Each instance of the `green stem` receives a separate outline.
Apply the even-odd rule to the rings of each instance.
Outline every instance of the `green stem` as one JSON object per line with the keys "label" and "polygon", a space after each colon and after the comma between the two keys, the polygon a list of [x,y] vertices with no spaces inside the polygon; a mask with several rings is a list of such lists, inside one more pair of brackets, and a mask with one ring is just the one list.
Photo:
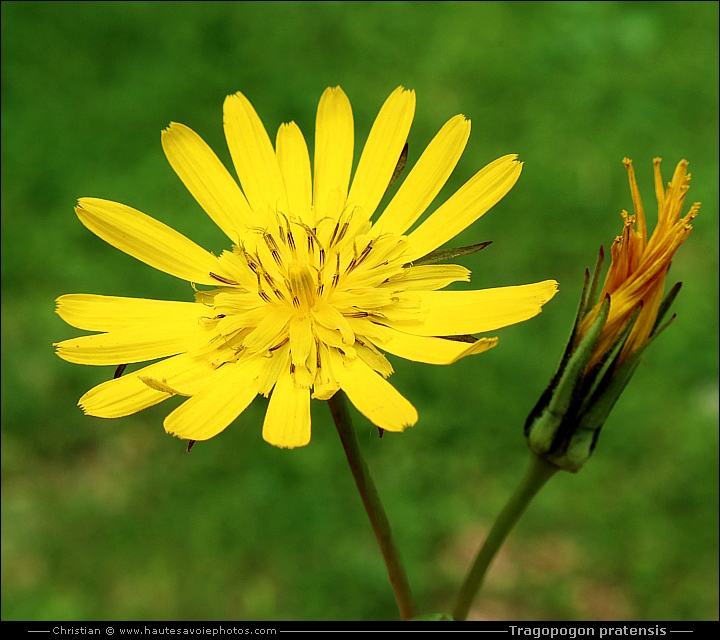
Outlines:
{"label": "green stem", "polygon": [[524,478],[496,520],[477,556],[470,570],[460,591],[453,615],[453,620],[466,620],[472,603],[479,592],[491,563],[509,533],[534,497],[559,468],[533,454],[530,466]]}
{"label": "green stem", "polygon": [[403,620],[409,620],[416,616],[416,609],[406,573],[401,561],[398,549],[393,538],[390,525],[366,463],[362,456],[351,420],[345,395],[342,391],[338,391],[328,402],[353,475],[382,553],[400,614]]}

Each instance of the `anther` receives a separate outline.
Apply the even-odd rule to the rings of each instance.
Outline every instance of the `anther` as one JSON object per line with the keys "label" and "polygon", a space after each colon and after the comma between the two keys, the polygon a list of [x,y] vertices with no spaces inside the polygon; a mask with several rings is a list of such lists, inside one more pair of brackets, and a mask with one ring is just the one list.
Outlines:
{"label": "anther", "polygon": [[348,217],[346,221],[344,223],[337,240],[339,242],[343,239],[347,232],[352,218],[353,213],[351,212]]}
{"label": "anther", "polygon": [[282,258],[280,254],[279,249],[273,237],[267,230],[264,234],[264,239],[277,265],[281,267],[283,266]]}
{"label": "anther", "polygon": [[297,223],[303,228],[306,233],[308,245],[308,253],[312,254],[314,249],[314,244],[320,245],[316,235],[315,230],[311,228],[306,224],[302,222]]}
{"label": "anther", "polygon": [[286,244],[292,250],[293,257],[297,257],[296,254],[296,247],[290,226],[290,222],[286,215],[280,212],[279,215],[282,216],[285,222]]}
{"label": "anther", "polygon": [[258,295],[264,300],[268,303],[272,302],[268,295],[264,292],[261,282],[261,277],[259,273],[256,273],[258,286]]}
{"label": "anther", "polygon": [[336,254],[336,268],[335,273],[333,277],[332,284],[332,289],[335,289],[339,282],[340,276],[340,254],[338,251]]}
{"label": "anther", "polygon": [[322,279],[322,272],[318,269],[317,276],[317,285],[316,287],[317,297],[321,297],[324,289],[324,285]]}
{"label": "anther", "polygon": [[244,243],[241,243],[240,247],[247,264],[250,269],[257,275],[257,265],[252,258],[245,248]]}
{"label": "anther", "polygon": [[267,271],[263,270],[261,275],[263,276],[273,292],[279,300],[284,300],[285,298],[281,291],[277,287],[276,281]]}
{"label": "anther", "polygon": [[335,226],[333,233],[328,246],[332,247],[339,230],[339,221],[338,221]]}
{"label": "anther", "polygon": [[212,272],[209,272],[209,274],[213,279],[217,280],[222,283],[234,286],[239,286],[239,283],[235,281],[225,278],[216,274]]}
{"label": "anther", "polygon": [[289,337],[287,337],[282,341],[274,346],[269,348],[268,351],[271,352],[278,350],[280,348],[288,342],[289,342]]}
{"label": "anther", "polygon": [[359,257],[356,263],[357,264],[358,264],[364,260],[369,254],[372,248],[374,243],[374,239],[371,239],[366,247],[362,252]]}

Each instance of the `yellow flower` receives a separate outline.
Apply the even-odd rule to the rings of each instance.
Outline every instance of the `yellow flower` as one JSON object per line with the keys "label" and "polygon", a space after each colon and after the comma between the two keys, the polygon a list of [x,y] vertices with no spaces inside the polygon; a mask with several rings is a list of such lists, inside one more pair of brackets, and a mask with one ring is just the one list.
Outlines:
{"label": "yellow flower", "polygon": [[698,213],[700,203],[694,203],[686,216],[681,218],[684,202],[691,176],[687,171],[688,161],[682,160],[677,166],[672,180],[664,191],[660,168],[661,158],[654,158],[655,189],[658,205],[658,222],[649,241],[644,212],[631,159],[624,158],[623,162],[628,170],[635,215],[631,216],[623,209],[624,228],[622,236],[617,236],[611,248],[612,261],[596,306],[587,314],[579,326],[578,341],[582,339],[595,321],[606,296],[610,296],[609,314],[588,366],[593,368],[615,343],[640,303],[642,308],[618,360],[618,368],[648,340],[654,328],[663,294],[667,272],[676,251],[688,236],[692,228],[690,222]]}
{"label": "yellow flower", "polygon": [[448,121],[427,147],[387,207],[374,223],[370,221],[393,177],[405,145],[415,110],[415,93],[399,87],[387,99],[374,122],[350,186],[354,139],[353,115],[346,94],[338,87],[324,91],[317,110],[313,177],[307,145],[296,123],[280,125],[274,148],[261,121],[243,93],[227,96],[224,105],[224,132],[242,190],[205,142],[189,128],[173,122],[162,134],[162,145],[170,164],[196,200],[232,242],[232,249],[216,257],[169,227],[125,205],[95,198],[81,198],[75,212],[84,225],[108,243],[153,267],[187,281],[215,288],[195,293],[195,303],[85,295],[64,295],[57,300],[57,313],[71,326],[100,333],[56,343],[58,356],[71,362],[92,365],[115,365],[161,359],[155,363],[91,389],[78,402],[87,415],[111,418],[129,415],[178,394],[189,398],[165,418],[165,431],[188,440],[205,440],[221,432],[260,394],[270,397],[262,431],[264,440],[279,447],[307,445],[311,435],[310,398],[328,399],[341,388],[360,412],[381,429],[400,432],[417,421],[417,410],[386,381],[393,368],[380,350],[418,362],[446,365],[495,346],[497,338],[474,339],[466,335],[489,331],[534,317],[556,292],[556,281],[485,290],[438,291],[454,281],[469,281],[469,270],[459,265],[415,264],[470,225],[501,199],[517,181],[522,168],[515,155],[505,156],[486,166],[412,232],[407,233],[437,195],[459,160],[470,133],[470,122],[461,114]]}

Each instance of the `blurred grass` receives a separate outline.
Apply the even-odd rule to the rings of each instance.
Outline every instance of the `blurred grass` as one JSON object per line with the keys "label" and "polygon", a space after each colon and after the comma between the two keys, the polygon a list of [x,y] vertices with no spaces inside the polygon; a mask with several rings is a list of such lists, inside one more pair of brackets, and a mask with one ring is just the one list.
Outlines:
{"label": "blurred grass", "polygon": [[473,120],[471,140],[439,203],[487,162],[505,153],[520,152],[525,171],[513,191],[456,243],[493,239],[493,246],[466,260],[477,288],[556,278],[562,290],[539,318],[501,331],[498,348],[444,369],[394,360],[393,384],[417,406],[421,420],[413,430],[381,439],[359,414],[356,427],[393,524],[421,609],[446,611],[482,536],[525,469],[524,418],[553,371],[572,319],[584,269],[621,229],[620,209],[632,206],[622,157],[633,158],[649,218],[653,217],[652,157],[661,155],[666,180],[681,157],[688,158],[693,176],[689,199],[704,202],[693,232],[672,266],[671,281],[683,280],[675,324],[653,348],[605,427],[593,460],[576,476],[557,477],[539,496],[499,557],[473,615],[485,618],[544,619],[718,619],[718,3],[2,3],[2,619],[396,619],[390,586],[326,407],[314,402],[312,445],[286,452],[263,444],[259,432],[266,400],[258,399],[225,433],[185,454],[184,444],[165,435],[161,425],[172,401],[116,422],[84,417],[75,404],[84,391],[112,375],[112,370],[69,365],[55,357],[50,343],[78,334],[55,316],[53,300],[62,293],[82,292],[189,300],[188,284],[155,271],[106,245],[83,228],[71,210],[78,196],[97,196],[128,204],[162,220],[217,253],[224,241],[174,175],[162,154],[158,133],[172,120],[192,126],[231,167],[222,129],[222,99],[240,89],[250,98],[273,137],[279,123],[295,119],[312,145],[316,104],[325,86],[341,84],[353,103],[358,151],[382,102],[399,83],[416,90],[419,101],[410,140],[410,166],[443,122],[460,111]]}

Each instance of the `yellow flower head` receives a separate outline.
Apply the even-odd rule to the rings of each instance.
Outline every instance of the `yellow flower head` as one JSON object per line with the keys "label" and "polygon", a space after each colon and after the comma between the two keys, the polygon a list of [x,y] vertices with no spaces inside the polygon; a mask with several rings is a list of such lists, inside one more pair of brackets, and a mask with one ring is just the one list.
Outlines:
{"label": "yellow flower head", "polygon": [[661,158],[654,158],[655,188],[658,205],[658,222],[650,240],[648,236],[645,216],[631,159],[624,158],[623,162],[628,171],[635,216],[622,211],[624,222],[623,235],[617,237],[611,248],[612,261],[596,306],[583,319],[578,332],[578,342],[585,336],[595,320],[607,295],[610,295],[610,311],[588,366],[593,368],[614,344],[641,303],[642,307],[620,355],[617,366],[622,366],[647,340],[653,331],[663,295],[666,276],[674,254],[688,236],[692,228],[690,223],[699,211],[700,203],[694,203],[686,216],[681,218],[684,202],[691,176],[687,171],[688,161],[682,160],[677,166],[672,180],[664,191],[660,168]]}
{"label": "yellow flower head", "polygon": [[459,160],[470,133],[470,122],[461,114],[449,120],[428,146],[377,221],[370,221],[393,177],[406,143],[415,108],[415,93],[399,87],[388,98],[374,122],[350,186],[355,130],[350,103],[339,86],[324,91],[317,110],[313,177],[307,145],[296,123],[280,125],[274,148],[253,106],[241,92],[227,97],[224,104],[224,130],[242,190],[205,142],[189,128],[173,122],[162,134],[162,146],[173,169],[205,211],[230,239],[233,248],[216,257],[169,227],[125,205],[94,198],[82,198],[75,211],[83,224],[105,241],[153,267],[190,282],[214,288],[196,292],[194,303],[86,295],[64,295],[57,300],[57,312],[71,326],[100,333],[56,343],[58,355],[69,362],[93,365],[115,365],[161,359],[155,363],[92,388],[78,402],[88,415],[111,418],[129,415],[178,394],[189,398],[164,419],[165,431],[185,439],[205,440],[224,430],[258,395],[271,396],[263,426],[263,439],[279,447],[298,447],[310,442],[310,398],[328,399],[341,388],[361,413],[383,430],[401,431],[417,422],[417,410],[385,380],[393,371],[382,351],[424,363],[447,364],[494,347],[497,338],[475,339],[467,335],[489,331],[534,317],[556,292],[556,281],[486,290],[439,291],[454,281],[469,281],[469,270],[457,265],[417,264],[476,220],[502,198],[517,181],[522,168],[515,155],[505,156],[486,166],[412,232],[407,233],[437,195]]}

